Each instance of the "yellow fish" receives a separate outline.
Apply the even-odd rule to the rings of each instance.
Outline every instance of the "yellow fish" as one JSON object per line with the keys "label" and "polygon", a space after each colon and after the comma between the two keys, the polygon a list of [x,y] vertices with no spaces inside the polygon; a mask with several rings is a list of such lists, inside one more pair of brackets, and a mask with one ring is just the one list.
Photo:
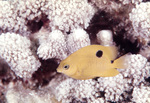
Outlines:
{"label": "yellow fish", "polygon": [[62,61],[61,62],[58,67],[57,70],[57,72],[63,73],[66,75],[75,79],[85,80],[87,79],[91,79],[97,77],[108,77],[115,76],[120,73],[119,72],[116,68],[122,68],[122,69],[126,68],[125,64],[124,63],[125,56],[119,57],[121,58],[116,59],[117,55],[117,48],[114,46],[108,46],[94,45],[90,45],[85,47],[84,47],[75,52]]}

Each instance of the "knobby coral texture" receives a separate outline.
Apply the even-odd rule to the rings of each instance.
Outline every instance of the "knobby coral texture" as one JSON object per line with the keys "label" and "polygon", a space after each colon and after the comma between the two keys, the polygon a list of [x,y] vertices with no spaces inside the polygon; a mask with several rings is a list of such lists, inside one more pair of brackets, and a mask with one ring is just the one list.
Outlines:
{"label": "knobby coral texture", "polygon": [[[115,103],[150,103],[150,29],[150,4],[149,0],[0,0],[0,102],[3,103],[34,103],[32,102],[41,103]],[[106,46],[114,46],[118,47],[118,57],[127,54],[125,59],[126,69],[117,69],[121,73],[114,77],[99,77],[87,80],[76,80],[56,72],[56,69],[61,61],[79,49],[88,45],[92,45],[95,44]]]}

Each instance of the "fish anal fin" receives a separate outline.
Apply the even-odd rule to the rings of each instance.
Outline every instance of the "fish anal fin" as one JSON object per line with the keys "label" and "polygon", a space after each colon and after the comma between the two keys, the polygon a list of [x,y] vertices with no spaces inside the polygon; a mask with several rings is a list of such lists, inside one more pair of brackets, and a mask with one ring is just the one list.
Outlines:
{"label": "fish anal fin", "polygon": [[99,75],[101,77],[111,77],[115,76],[119,74],[119,71],[117,69],[113,68],[110,69],[104,72]]}

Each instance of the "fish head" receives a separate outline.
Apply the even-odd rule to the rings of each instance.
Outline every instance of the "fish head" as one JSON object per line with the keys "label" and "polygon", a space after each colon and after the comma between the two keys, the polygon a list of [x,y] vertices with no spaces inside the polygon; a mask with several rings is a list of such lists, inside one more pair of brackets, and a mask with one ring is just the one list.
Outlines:
{"label": "fish head", "polygon": [[75,74],[77,70],[76,66],[72,63],[71,62],[61,61],[61,62],[58,67],[57,70],[57,72],[62,73],[66,75],[71,76]]}

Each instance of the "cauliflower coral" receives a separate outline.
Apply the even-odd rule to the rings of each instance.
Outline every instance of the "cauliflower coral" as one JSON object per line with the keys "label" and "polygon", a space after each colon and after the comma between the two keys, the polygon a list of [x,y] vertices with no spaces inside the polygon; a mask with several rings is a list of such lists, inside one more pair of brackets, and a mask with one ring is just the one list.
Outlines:
{"label": "cauliflower coral", "polygon": [[49,35],[47,39],[46,37],[45,39],[40,45],[38,49],[38,50],[37,54],[40,55],[38,56],[44,59],[53,58],[59,58],[61,60],[65,59],[67,56],[67,49],[65,39],[65,37],[62,32],[58,30],[55,30],[53,31],[49,34],[47,35]]}
{"label": "cauliflower coral", "polygon": [[27,38],[26,37],[22,37],[21,35],[13,33],[2,33],[0,36],[0,57],[1,57],[6,60],[6,61],[14,72],[15,72],[16,75],[22,78],[22,77],[26,78],[30,78],[32,77],[32,73],[37,70],[40,66],[41,64],[37,58],[35,53],[32,50],[32,45],[31,41]]}
{"label": "cauliflower coral", "polygon": [[0,3],[1,10],[0,11],[0,30],[3,32],[8,32],[6,31],[19,33],[23,35],[28,35],[33,32],[36,31],[33,25],[39,25],[38,29],[39,27],[40,29],[40,25],[44,25],[43,22],[49,21],[49,29],[53,30],[56,29],[62,30],[66,32],[78,27],[87,28],[92,17],[96,11],[96,10],[92,5],[88,4],[87,0],[78,1],[78,0],[53,0],[26,0],[21,0],[5,1],[1,0]]}
{"label": "cauliflower coral", "polygon": [[149,42],[150,32],[150,2],[146,2],[148,3],[144,3],[136,4],[136,7],[132,9],[132,11],[129,15],[129,19],[130,19],[132,23],[134,36],[140,39],[142,43],[143,42],[147,42],[145,43]]}
{"label": "cauliflower coral", "polygon": [[[150,38],[149,40],[150,15],[149,8],[150,6],[148,0],[0,0],[0,74],[0,102],[14,103],[19,102],[25,103],[26,102],[33,103],[31,102],[50,103],[74,103],[78,102],[91,103],[121,102],[122,103],[133,102],[148,103],[150,96],[149,90],[150,64],[149,46]],[[114,77],[101,77],[88,80],[76,80],[65,76],[56,72],[56,68],[60,62],[72,53],[83,47],[92,44],[102,45],[105,46],[109,46],[113,45],[118,46],[118,57],[127,53],[130,54],[126,59],[125,63],[129,66],[125,69],[119,69],[120,74]]]}

